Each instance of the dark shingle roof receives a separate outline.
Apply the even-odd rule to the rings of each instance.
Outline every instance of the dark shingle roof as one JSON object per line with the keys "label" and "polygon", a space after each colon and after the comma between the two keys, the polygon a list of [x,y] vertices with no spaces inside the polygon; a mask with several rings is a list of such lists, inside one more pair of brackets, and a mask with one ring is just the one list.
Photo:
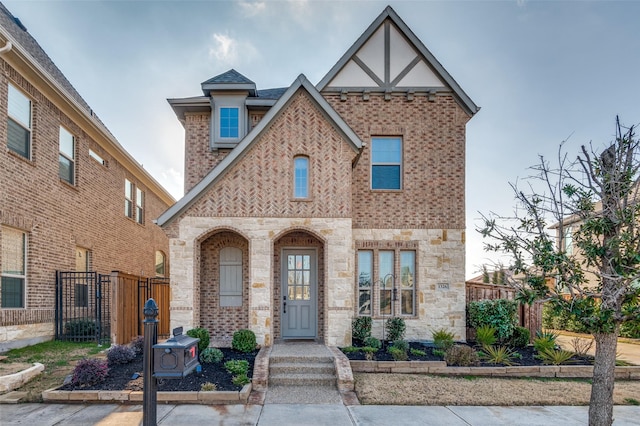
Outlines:
{"label": "dark shingle roof", "polygon": [[232,69],[224,73],[216,76],[215,76],[204,82],[201,84],[212,84],[210,83],[219,84],[256,84],[235,70]]}
{"label": "dark shingle roof", "polygon": [[288,88],[284,87],[285,88],[276,88],[260,90],[256,91],[258,92],[257,96],[258,98],[269,99],[273,99],[277,100],[278,99],[285,93]]}

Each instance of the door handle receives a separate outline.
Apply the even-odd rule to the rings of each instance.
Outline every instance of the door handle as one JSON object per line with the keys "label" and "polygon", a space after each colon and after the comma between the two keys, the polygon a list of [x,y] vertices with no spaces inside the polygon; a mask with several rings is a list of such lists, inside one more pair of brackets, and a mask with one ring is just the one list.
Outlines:
{"label": "door handle", "polygon": [[286,314],[286,298],[288,297],[284,296],[283,297],[283,313]]}

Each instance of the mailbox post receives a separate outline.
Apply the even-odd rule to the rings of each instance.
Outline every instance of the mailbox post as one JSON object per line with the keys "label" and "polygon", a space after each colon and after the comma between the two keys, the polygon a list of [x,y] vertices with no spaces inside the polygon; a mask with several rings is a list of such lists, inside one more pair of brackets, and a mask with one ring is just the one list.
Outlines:
{"label": "mailbox post", "polygon": [[157,342],[157,331],[158,321],[156,318],[158,315],[158,308],[155,300],[151,298],[145,303],[143,311],[145,316],[144,325],[144,341],[143,364],[143,378],[144,382],[143,395],[143,426],[156,426],[157,422],[157,382],[152,370],[154,362],[154,351],[153,347]]}

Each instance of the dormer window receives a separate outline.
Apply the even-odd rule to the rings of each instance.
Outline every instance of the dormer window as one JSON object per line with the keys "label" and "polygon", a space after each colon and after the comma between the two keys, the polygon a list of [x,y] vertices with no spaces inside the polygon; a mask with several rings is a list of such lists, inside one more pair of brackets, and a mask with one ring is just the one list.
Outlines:
{"label": "dormer window", "polygon": [[220,123],[219,127],[220,131],[220,138],[232,138],[237,139],[239,136],[239,108],[221,107],[220,110]]}

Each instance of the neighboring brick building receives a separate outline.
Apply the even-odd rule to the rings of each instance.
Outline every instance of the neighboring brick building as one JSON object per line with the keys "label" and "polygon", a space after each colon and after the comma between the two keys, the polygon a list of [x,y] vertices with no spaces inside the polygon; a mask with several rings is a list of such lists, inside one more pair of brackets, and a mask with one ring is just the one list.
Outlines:
{"label": "neighboring brick building", "polygon": [[465,124],[479,109],[397,15],[388,6],[315,88],[302,74],[286,89],[257,90],[254,83],[233,69],[201,84],[204,96],[168,100],[185,128],[185,196],[157,220],[170,237],[172,294],[171,311],[172,326],[207,327],[215,341],[224,342],[239,328],[252,328],[261,344],[271,345],[275,340],[295,338],[316,339],[332,346],[351,343],[351,320],[358,315],[373,316],[375,336],[382,337],[382,322],[393,315],[405,318],[408,339],[429,339],[433,330],[446,327],[460,339],[465,339]]}
{"label": "neighboring brick building", "polygon": [[20,22],[0,3],[0,62],[0,139],[4,141],[0,150],[0,230],[2,279],[0,289],[0,351],[50,339],[54,333],[54,305],[56,270],[67,271],[92,270],[107,274],[114,270],[138,275],[155,276],[156,263],[163,263],[167,274],[168,240],[164,232],[153,221],[174,202],[171,196],[125,151]]}

